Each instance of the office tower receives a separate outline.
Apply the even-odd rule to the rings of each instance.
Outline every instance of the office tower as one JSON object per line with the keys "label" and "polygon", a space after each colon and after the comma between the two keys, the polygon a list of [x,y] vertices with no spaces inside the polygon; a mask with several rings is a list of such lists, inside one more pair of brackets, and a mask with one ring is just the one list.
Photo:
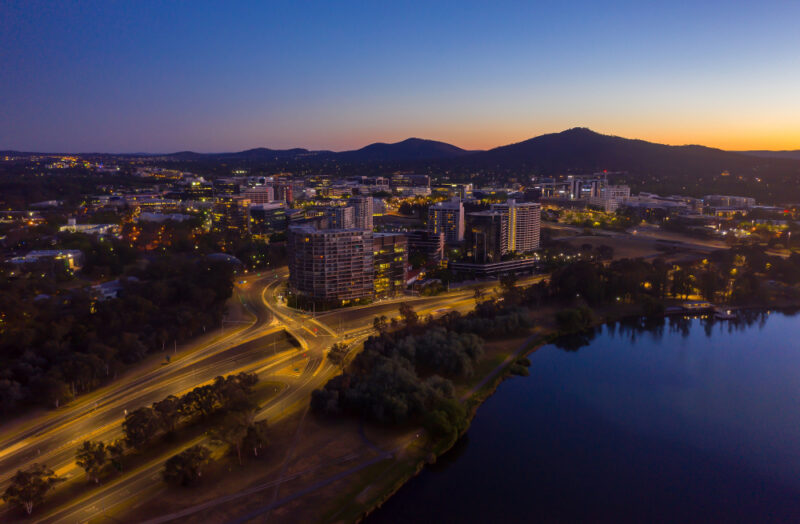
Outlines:
{"label": "office tower", "polygon": [[408,240],[408,249],[410,254],[420,254],[427,260],[439,262],[444,258],[444,248],[445,246],[444,233],[432,233],[426,230],[413,230],[406,233]]}
{"label": "office tower", "polygon": [[399,295],[403,292],[407,278],[408,258],[408,238],[402,233],[376,233],[373,237],[374,277],[374,292],[376,298],[385,298]]}
{"label": "office tower", "polygon": [[625,185],[607,185],[600,188],[598,196],[589,198],[589,203],[594,206],[600,207],[604,212],[614,212],[624,203],[626,199],[630,197],[630,187]]}
{"label": "office tower", "polygon": [[274,184],[274,195],[275,199],[290,204],[293,202],[293,188],[290,182],[281,182]]}
{"label": "office tower", "polygon": [[227,195],[217,197],[212,209],[212,222],[213,228],[217,231],[235,231],[241,233],[248,232],[250,219],[249,212],[250,200],[241,196]]}
{"label": "office tower", "polygon": [[243,194],[244,197],[250,199],[252,204],[268,204],[274,200],[274,192],[272,186],[256,186],[245,190]]}
{"label": "office tower", "polygon": [[285,231],[288,226],[288,220],[287,211],[290,211],[284,203],[280,202],[272,202],[274,203],[256,204],[250,204],[250,211],[251,233],[263,235],[278,232]]}
{"label": "office tower", "polygon": [[240,187],[239,183],[231,179],[222,178],[213,180],[213,185],[216,195],[238,195],[240,192]]}
{"label": "office tower", "polygon": [[471,213],[467,214],[467,224],[465,236],[466,248],[475,263],[490,263],[499,262],[508,251],[508,215],[500,210]]}

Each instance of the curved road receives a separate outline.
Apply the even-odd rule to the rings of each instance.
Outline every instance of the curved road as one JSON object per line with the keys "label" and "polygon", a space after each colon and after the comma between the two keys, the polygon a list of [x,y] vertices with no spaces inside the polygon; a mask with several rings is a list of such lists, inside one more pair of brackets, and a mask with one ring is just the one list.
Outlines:
{"label": "curved road", "polygon": [[[285,270],[253,279],[241,287],[237,286],[237,293],[254,320],[248,325],[196,344],[179,359],[168,364],[127,376],[61,409],[16,426],[4,427],[0,433],[0,490],[16,470],[35,461],[47,464],[59,474],[83,481],[83,472],[74,463],[75,448],[86,439],[109,441],[121,437],[121,425],[125,412],[150,404],[171,394],[179,395],[218,376],[242,371],[257,372],[262,380],[293,364],[306,363],[297,377],[280,376],[287,387],[261,407],[256,417],[274,422],[297,406],[307,402],[313,390],[320,387],[339,370],[325,359],[326,350],[335,342],[358,343],[372,333],[372,318],[380,314],[393,315],[401,301],[408,301],[422,315],[453,310],[466,311],[474,307],[473,290],[457,291],[436,297],[416,298],[410,297],[327,313],[316,318],[287,307],[276,297],[287,276]],[[56,508],[43,507],[33,515],[37,522],[84,522],[108,514],[129,511],[162,489],[160,473],[167,458],[205,438],[200,437],[191,442],[182,443],[162,456],[97,486],[87,486],[85,494]],[[10,517],[4,504],[0,508],[0,521]]]}

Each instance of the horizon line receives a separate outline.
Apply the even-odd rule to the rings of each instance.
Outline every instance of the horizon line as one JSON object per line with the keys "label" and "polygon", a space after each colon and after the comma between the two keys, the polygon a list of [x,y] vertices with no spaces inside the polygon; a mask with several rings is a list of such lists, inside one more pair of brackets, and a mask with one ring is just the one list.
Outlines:
{"label": "horizon line", "polygon": [[683,147],[698,146],[733,153],[764,152],[776,153],[800,151],[800,146],[796,149],[766,149],[762,148],[750,149],[727,149],[696,143],[674,143],[658,142],[646,139],[624,137],[620,135],[599,132],[584,126],[574,126],[561,131],[549,132],[515,141],[484,149],[468,149],[444,140],[435,139],[412,136],[393,142],[385,141],[376,141],[357,148],[339,150],[298,146],[275,148],[267,146],[255,146],[237,150],[219,151],[200,151],[192,149],[179,149],[171,151],[156,152],[140,151],[121,152],[95,151],[53,151],[10,149],[6,148],[0,149],[1,153],[12,153],[50,155],[76,155],[80,156],[97,155],[122,156],[164,156],[182,153],[190,153],[204,155],[212,155],[235,154],[260,149],[265,149],[273,151],[287,151],[297,149],[304,150],[310,153],[341,153],[354,152],[375,145],[395,145],[411,140],[419,140],[429,142],[435,142],[455,147],[469,153],[479,153],[532,140],[543,136],[560,134],[568,131],[582,129],[603,136],[621,138],[629,140],[638,140],[650,143],[674,147]]}

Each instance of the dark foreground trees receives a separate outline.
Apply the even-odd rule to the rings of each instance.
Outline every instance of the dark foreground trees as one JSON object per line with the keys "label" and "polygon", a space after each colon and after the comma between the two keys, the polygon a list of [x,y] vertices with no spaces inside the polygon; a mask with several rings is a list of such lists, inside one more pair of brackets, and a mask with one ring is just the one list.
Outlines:
{"label": "dark foreground trees", "polygon": [[45,496],[55,485],[63,480],[44,464],[35,463],[25,470],[20,470],[12,477],[10,485],[6,489],[2,497],[4,501],[10,505],[24,508],[27,514],[31,514],[35,505],[41,503]]}
{"label": "dark foreground trees", "polygon": [[255,409],[246,409],[239,411],[232,411],[224,418],[222,424],[215,428],[211,432],[213,438],[218,441],[229,445],[231,449],[235,450],[239,465],[243,464],[242,453],[252,452],[253,456],[257,457],[259,452],[268,442],[266,420],[255,421]]}
{"label": "dark foreground trees", "polygon": [[150,353],[163,351],[165,347],[179,343],[218,325],[232,291],[231,267],[208,260],[166,256],[153,259],[145,268],[130,268],[130,278],[120,277],[120,297],[106,300],[96,300],[90,289],[61,289],[54,282],[30,278],[0,279],[0,310],[5,315],[0,337],[0,414],[15,412],[27,405],[40,405],[56,408],[75,397],[112,380],[125,365],[139,361]]}
{"label": "dark foreground trees", "polygon": [[135,449],[139,449],[149,443],[156,434],[160,431],[162,424],[156,411],[149,407],[142,407],[126,415],[123,425],[123,431],[125,435],[126,444],[130,447]]}
{"label": "dark foreground trees", "polygon": [[423,324],[411,313],[410,308],[401,306],[405,322],[404,328],[394,332],[387,332],[367,340],[363,350],[354,360],[347,373],[335,377],[322,388],[312,393],[312,408],[317,412],[330,414],[350,413],[378,423],[393,424],[420,423],[428,419],[442,432],[461,431],[467,414],[452,407],[449,402],[454,398],[454,387],[450,379],[462,379],[472,375],[474,363],[482,354],[483,340],[471,333],[460,333],[435,324]]}
{"label": "dark foreground trees", "polygon": [[199,445],[195,445],[174,456],[167,460],[163,474],[164,480],[169,484],[175,486],[187,486],[193,484],[202,476],[202,472],[204,468],[208,463],[210,458],[210,451],[205,446]]}
{"label": "dark foreground trees", "polygon": [[108,450],[103,442],[85,441],[78,449],[76,453],[76,464],[80,467],[85,470],[87,477],[97,483],[99,483],[100,474],[108,461]]}

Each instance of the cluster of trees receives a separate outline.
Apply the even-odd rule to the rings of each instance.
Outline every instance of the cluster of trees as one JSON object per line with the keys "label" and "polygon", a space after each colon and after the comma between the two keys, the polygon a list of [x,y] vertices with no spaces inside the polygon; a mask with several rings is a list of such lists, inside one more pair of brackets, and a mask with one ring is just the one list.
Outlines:
{"label": "cluster of trees", "polygon": [[165,481],[169,484],[177,486],[188,486],[199,480],[202,475],[202,470],[210,461],[211,452],[207,447],[200,445],[194,445],[167,460],[162,476]]}
{"label": "cluster of trees", "polygon": [[438,321],[449,329],[464,333],[473,333],[483,338],[501,338],[518,335],[528,331],[531,326],[530,315],[527,309],[513,304],[505,305],[492,299],[487,299],[477,303],[474,311],[464,315],[452,311],[444,316]]}
{"label": "cluster of trees", "polygon": [[313,392],[311,406],[316,412],[328,414],[352,414],[377,423],[399,425],[410,423],[421,423],[434,434],[455,438],[467,426],[466,410],[456,398],[453,381],[472,377],[476,361],[483,355],[483,337],[511,336],[529,327],[529,315],[524,308],[514,306],[506,307],[500,302],[476,296],[476,310],[467,315],[451,312],[437,319],[430,317],[423,319],[407,304],[401,304],[399,310],[401,320],[388,322],[386,317],[376,317],[373,324],[379,334],[370,338],[345,372],[329,381],[324,388]]}
{"label": "cluster of trees", "polygon": [[482,354],[484,341],[472,333],[453,331],[431,320],[423,322],[409,305],[402,303],[400,310],[403,325],[391,332],[385,318],[377,318],[375,324],[381,334],[369,338],[346,372],[330,380],[323,388],[312,393],[312,409],[320,413],[333,414],[349,413],[378,423],[399,425],[410,423],[424,423],[434,434],[455,437],[466,427],[466,411],[454,397],[455,389],[452,380],[471,376],[475,362]]}
{"label": "cluster of trees", "polygon": [[597,210],[567,210],[563,212],[563,222],[573,225],[580,226],[587,228],[597,228],[622,231],[640,222],[640,219],[635,214],[628,212],[627,208],[622,207],[619,212],[613,213],[608,213]]}
{"label": "cluster of trees", "polygon": [[114,378],[124,365],[139,361],[150,353],[164,350],[167,344],[179,343],[216,326],[224,313],[225,302],[232,294],[232,271],[229,264],[185,257],[160,256],[132,274],[135,278],[119,280],[122,287],[119,298],[99,301],[90,290],[59,291],[56,283],[22,278],[0,280],[0,412],[9,413],[23,406],[35,404],[55,407]]}
{"label": "cluster of trees", "polygon": [[[481,341],[474,335],[456,333],[437,328],[420,334],[400,333],[385,333],[367,340],[364,350],[354,360],[347,372],[330,380],[323,388],[312,393],[312,409],[321,413],[332,414],[349,413],[380,423],[397,425],[421,421],[434,412],[453,413],[446,405],[454,398],[454,385],[447,377],[457,378],[471,374],[473,361],[481,354]],[[447,418],[451,429],[461,427],[457,416],[455,419]]]}
{"label": "cluster of trees", "polygon": [[[338,366],[343,367],[349,350],[349,345],[342,343],[335,343],[330,349],[328,353],[327,358],[334,364]],[[377,316],[375,321],[379,320]],[[386,321],[384,317],[384,322]]]}
{"label": "cluster of trees", "polygon": [[35,463],[26,469],[17,471],[2,495],[2,499],[11,506],[24,508],[28,516],[32,513],[34,506],[40,504],[47,493],[57,484],[65,479],[56,475],[51,469],[42,464]]}
{"label": "cluster of trees", "polygon": [[285,235],[273,235],[269,243],[255,239],[244,231],[206,231],[202,228],[203,219],[198,216],[187,220],[177,221],[125,223],[122,233],[127,242],[137,251],[167,251],[171,253],[190,254],[206,254],[224,252],[231,254],[240,260],[247,268],[278,267],[286,263],[287,257],[285,242]]}
{"label": "cluster of trees", "polygon": [[232,413],[254,413],[255,407],[249,398],[258,379],[255,374],[245,372],[225,377],[216,377],[213,383],[197,387],[180,397],[171,395],[149,407],[143,407],[127,414],[122,424],[126,445],[135,450],[142,449],[154,440],[157,435],[173,432],[178,425],[200,418],[206,418],[220,411]]}
{"label": "cluster of trees", "polygon": [[[250,399],[252,388],[258,381],[256,374],[241,373],[224,377],[216,377],[212,384],[197,387],[180,397],[171,395],[147,407],[140,408],[127,414],[122,425],[124,438],[107,443],[96,441],[85,441],[76,449],[75,463],[85,471],[88,479],[96,483],[112,468],[122,472],[122,460],[127,450],[141,451],[154,442],[157,436],[173,433],[178,425],[206,418],[219,411],[227,413],[221,424],[212,428],[211,433],[215,440],[228,444],[235,449],[241,463],[243,449],[251,449],[254,455],[267,443],[266,421],[255,421],[255,406]],[[190,466],[201,454],[190,452],[191,448],[171,459],[167,464],[164,474],[165,480],[183,485],[188,484],[198,476],[203,463]]]}
{"label": "cluster of trees", "polygon": [[96,237],[88,235],[75,233],[60,233],[58,244],[59,248],[80,250],[84,257],[84,264],[81,270],[83,278],[98,279],[112,278],[122,274],[128,266],[136,262],[138,255],[135,249],[125,242],[114,238]]}

